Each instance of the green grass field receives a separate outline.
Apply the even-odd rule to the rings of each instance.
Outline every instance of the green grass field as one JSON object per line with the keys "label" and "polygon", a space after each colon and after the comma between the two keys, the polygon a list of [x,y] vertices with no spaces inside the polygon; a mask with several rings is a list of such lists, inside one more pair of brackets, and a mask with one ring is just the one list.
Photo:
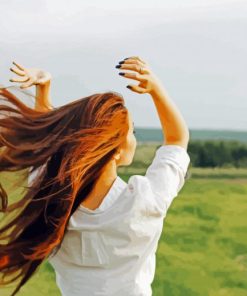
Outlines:
{"label": "green grass field", "polygon": [[[223,169],[203,169],[191,168],[191,176],[173,202],[164,221],[163,232],[159,242],[157,253],[155,278],[152,287],[154,296],[247,296],[247,221],[246,217],[247,209],[247,170]],[[37,273],[21,290],[18,295],[22,296],[61,295],[56,285],[54,271],[48,262],[44,262]],[[141,159],[141,149],[138,154],[135,158],[135,166],[119,169],[119,176],[127,181],[130,175],[144,172],[143,167],[150,163],[150,159],[153,155],[153,149],[144,165],[140,166],[137,158]],[[7,296],[11,290],[0,288],[0,296]]]}

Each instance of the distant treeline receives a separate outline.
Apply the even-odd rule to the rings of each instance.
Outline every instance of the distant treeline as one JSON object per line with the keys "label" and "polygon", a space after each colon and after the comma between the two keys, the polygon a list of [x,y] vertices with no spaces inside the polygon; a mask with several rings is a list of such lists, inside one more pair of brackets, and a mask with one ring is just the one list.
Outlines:
{"label": "distant treeline", "polygon": [[188,153],[191,159],[191,165],[195,167],[247,167],[247,144],[240,142],[236,141],[214,140],[190,140],[188,147]]}

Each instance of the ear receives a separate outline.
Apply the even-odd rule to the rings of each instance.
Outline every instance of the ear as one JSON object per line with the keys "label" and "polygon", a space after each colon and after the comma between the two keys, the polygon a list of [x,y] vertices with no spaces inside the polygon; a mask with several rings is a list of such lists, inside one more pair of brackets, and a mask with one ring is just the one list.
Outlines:
{"label": "ear", "polygon": [[121,156],[121,151],[120,153],[121,150],[122,149],[118,150],[114,156],[115,159],[118,160],[119,160]]}
{"label": "ear", "polygon": [[121,159],[120,158],[120,153],[118,153],[113,157],[117,160]]}

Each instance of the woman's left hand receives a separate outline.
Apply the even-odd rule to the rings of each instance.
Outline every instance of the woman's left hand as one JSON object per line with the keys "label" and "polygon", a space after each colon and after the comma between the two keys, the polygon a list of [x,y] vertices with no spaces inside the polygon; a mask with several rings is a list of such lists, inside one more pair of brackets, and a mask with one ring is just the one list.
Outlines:
{"label": "woman's left hand", "polygon": [[23,84],[19,87],[22,88],[27,88],[33,85],[43,85],[50,81],[52,77],[50,73],[46,71],[36,68],[25,68],[19,64],[13,61],[13,64],[18,68],[10,68],[11,71],[17,74],[23,78],[11,78],[10,81],[13,82],[19,82]]}

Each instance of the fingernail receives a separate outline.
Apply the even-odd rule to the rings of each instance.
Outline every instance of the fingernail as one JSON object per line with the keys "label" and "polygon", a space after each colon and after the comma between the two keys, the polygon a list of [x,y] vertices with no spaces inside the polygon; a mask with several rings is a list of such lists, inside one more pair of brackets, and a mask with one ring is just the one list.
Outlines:
{"label": "fingernail", "polygon": [[123,59],[125,60],[129,59],[127,58]]}
{"label": "fingernail", "polygon": [[131,89],[131,86],[127,85],[126,87],[130,89]]}
{"label": "fingernail", "polygon": [[125,61],[120,61],[119,64],[123,64],[124,62]]}
{"label": "fingernail", "polygon": [[119,76],[120,75],[124,76],[126,74],[123,72],[119,72]]}
{"label": "fingernail", "polygon": [[122,65],[118,65],[114,68],[120,68],[121,66]]}

